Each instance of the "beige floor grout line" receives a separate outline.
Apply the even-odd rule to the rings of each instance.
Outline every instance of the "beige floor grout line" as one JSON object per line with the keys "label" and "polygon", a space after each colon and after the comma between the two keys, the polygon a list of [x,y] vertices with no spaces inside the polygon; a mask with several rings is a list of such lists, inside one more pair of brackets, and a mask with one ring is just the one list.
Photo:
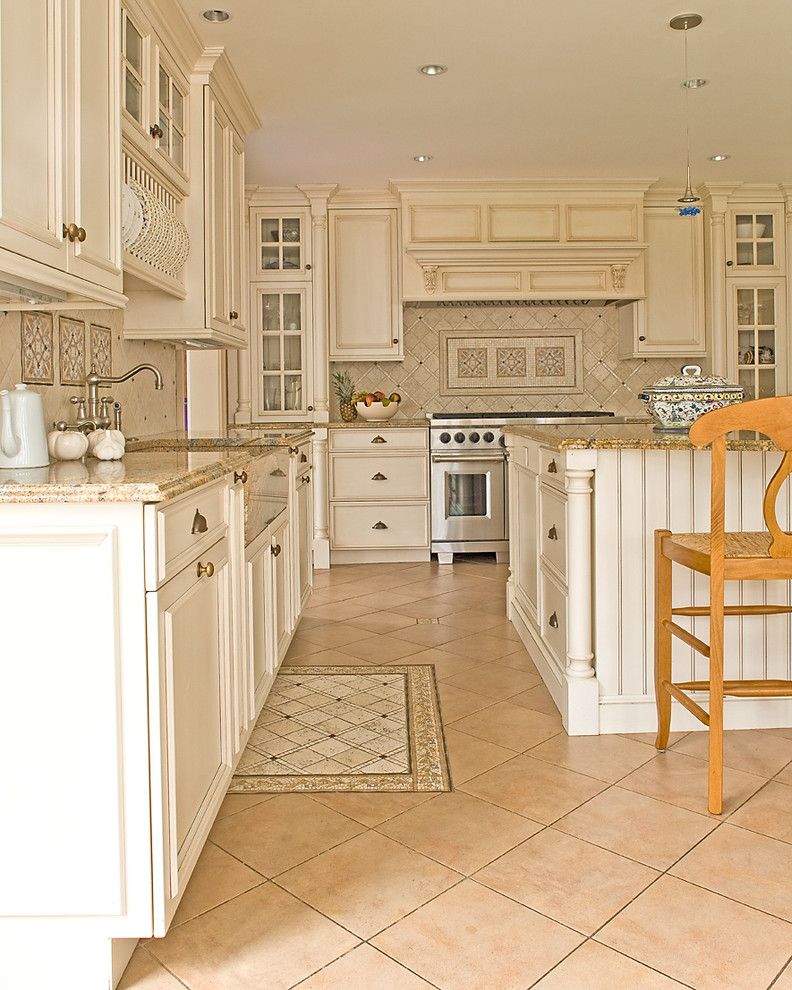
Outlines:
{"label": "beige floor grout line", "polygon": [[767,990],[772,990],[773,987],[776,986],[778,981],[788,966],[792,965],[792,954],[776,975],[768,986]]}

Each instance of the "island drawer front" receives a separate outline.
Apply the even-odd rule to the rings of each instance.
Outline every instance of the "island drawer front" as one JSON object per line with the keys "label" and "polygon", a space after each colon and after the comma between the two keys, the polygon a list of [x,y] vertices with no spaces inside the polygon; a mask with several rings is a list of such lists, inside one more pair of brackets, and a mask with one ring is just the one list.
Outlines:
{"label": "island drawer front", "polygon": [[331,460],[330,499],[390,501],[396,499],[425,499],[429,497],[428,486],[428,460],[425,454],[403,454],[373,455],[365,454],[335,454]]}
{"label": "island drawer front", "polygon": [[226,535],[229,519],[229,498],[228,481],[224,479],[216,483],[203,486],[185,496],[156,509],[154,516],[156,547],[155,561],[146,560],[147,590],[154,590],[189,564],[204,550]]}
{"label": "island drawer front", "polygon": [[545,448],[540,448],[540,473],[542,480],[556,487],[564,489],[565,465],[565,455],[559,451]]}
{"label": "island drawer front", "polygon": [[310,439],[293,446],[290,450],[294,449],[298,452],[293,455],[296,459],[296,474],[302,474],[312,466],[312,443]]}
{"label": "island drawer front", "polygon": [[540,498],[541,554],[565,580],[567,571],[566,566],[567,538],[566,527],[566,510],[567,498],[555,489],[543,484],[540,487]]}
{"label": "island drawer front", "polygon": [[331,546],[335,549],[350,549],[359,550],[391,548],[425,548],[429,547],[430,521],[428,502],[412,504],[381,504],[348,503],[331,505]]}
{"label": "island drawer front", "polygon": [[382,427],[377,429],[376,425],[371,428],[351,428],[331,429],[329,433],[331,450],[355,450],[381,453],[396,449],[428,450],[428,428],[406,428]]}
{"label": "island drawer front", "polygon": [[563,670],[566,666],[567,636],[567,594],[543,571],[541,577],[541,636]]}

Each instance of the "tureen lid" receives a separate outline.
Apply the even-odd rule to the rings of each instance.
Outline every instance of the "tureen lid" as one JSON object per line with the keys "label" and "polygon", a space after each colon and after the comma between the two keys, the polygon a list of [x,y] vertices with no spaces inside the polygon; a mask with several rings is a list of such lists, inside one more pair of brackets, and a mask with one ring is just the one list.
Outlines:
{"label": "tureen lid", "polygon": [[712,392],[743,393],[743,387],[728,381],[722,377],[714,375],[702,375],[702,368],[697,365],[684,365],[680,374],[666,376],[658,381],[655,385],[645,390],[652,393],[685,391],[690,392]]}

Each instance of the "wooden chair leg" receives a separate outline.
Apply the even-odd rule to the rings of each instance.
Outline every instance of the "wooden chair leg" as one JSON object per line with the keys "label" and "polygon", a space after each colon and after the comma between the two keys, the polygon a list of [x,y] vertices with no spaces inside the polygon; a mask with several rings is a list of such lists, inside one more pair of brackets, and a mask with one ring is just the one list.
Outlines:
{"label": "wooden chair leg", "polygon": [[671,696],[663,685],[663,681],[671,681],[672,657],[672,634],[663,624],[663,619],[672,619],[672,561],[664,555],[662,548],[663,539],[672,534],[667,530],[656,530],[654,546],[655,594],[654,610],[655,680],[655,690],[658,724],[657,736],[655,745],[658,750],[666,750],[669,740],[672,701]]}
{"label": "wooden chair leg", "polygon": [[710,584],[710,617],[709,702],[708,803],[710,813],[718,815],[722,814],[723,798],[723,719],[724,639],[724,586],[722,574],[712,574]]}

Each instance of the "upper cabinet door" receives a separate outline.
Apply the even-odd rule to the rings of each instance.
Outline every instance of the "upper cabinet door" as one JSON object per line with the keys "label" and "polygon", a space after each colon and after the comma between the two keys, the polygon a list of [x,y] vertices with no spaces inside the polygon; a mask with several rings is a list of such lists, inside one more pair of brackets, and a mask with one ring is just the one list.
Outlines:
{"label": "upper cabinet door", "polygon": [[247,335],[248,324],[247,303],[248,292],[245,217],[246,210],[245,195],[245,165],[244,142],[232,127],[229,133],[229,204],[228,211],[229,233],[229,297],[231,322],[241,334]]}
{"label": "upper cabinet door", "polygon": [[293,280],[302,281],[311,279],[311,220],[309,210],[300,208],[282,211],[257,208],[250,211],[251,254],[252,258],[251,274],[252,278],[272,280],[280,282]]}
{"label": "upper cabinet door", "polygon": [[156,150],[158,165],[167,174],[176,173],[176,180],[186,181],[189,176],[187,118],[189,85],[158,42],[153,43],[153,60],[152,75],[154,84],[155,104],[151,134]]}
{"label": "upper cabinet door", "polygon": [[382,360],[400,360],[403,355],[401,300],[399,294],[398,214],[396,209],[330,210],[329,243],[330,328],[330,359],[371,361]]}
{"label": "upper cabinet door", "polygon": [[118,291],[122,288],[122,261],[120,215],[120,13],[118,3],[106,0],[67,0],[66,49],[70,56],[67,65],[67,92],[72,105],[67,112],[69,178],[65,224],[74,224],[80,233],[70,238],[69,271],[87,281]]}
{"label": "upper cabinet door", "polygon": [[63,83],[62,0],[0,0],[0,157],[0,247],[19,255],[61,270],[66,268],[67,242],[62,238],[63,210]]}
{"label": "upper cabinet door", "polygon": [[227,214],[228,192],[228,134],[230,123],[208,86],[205,90],[205,110],[204,133],[205,137],[206,255],[206,290],[207,326],[215,330],[227,330],[231,323],[227,264],[228,254],[228,233]]}
{"label": "upper cabinet door", "polygon": [[784,213],[781,207],[750,205],[743,209],[734,207],[728,214],[727,276],[747,275],[752,276],[784,274]]}

